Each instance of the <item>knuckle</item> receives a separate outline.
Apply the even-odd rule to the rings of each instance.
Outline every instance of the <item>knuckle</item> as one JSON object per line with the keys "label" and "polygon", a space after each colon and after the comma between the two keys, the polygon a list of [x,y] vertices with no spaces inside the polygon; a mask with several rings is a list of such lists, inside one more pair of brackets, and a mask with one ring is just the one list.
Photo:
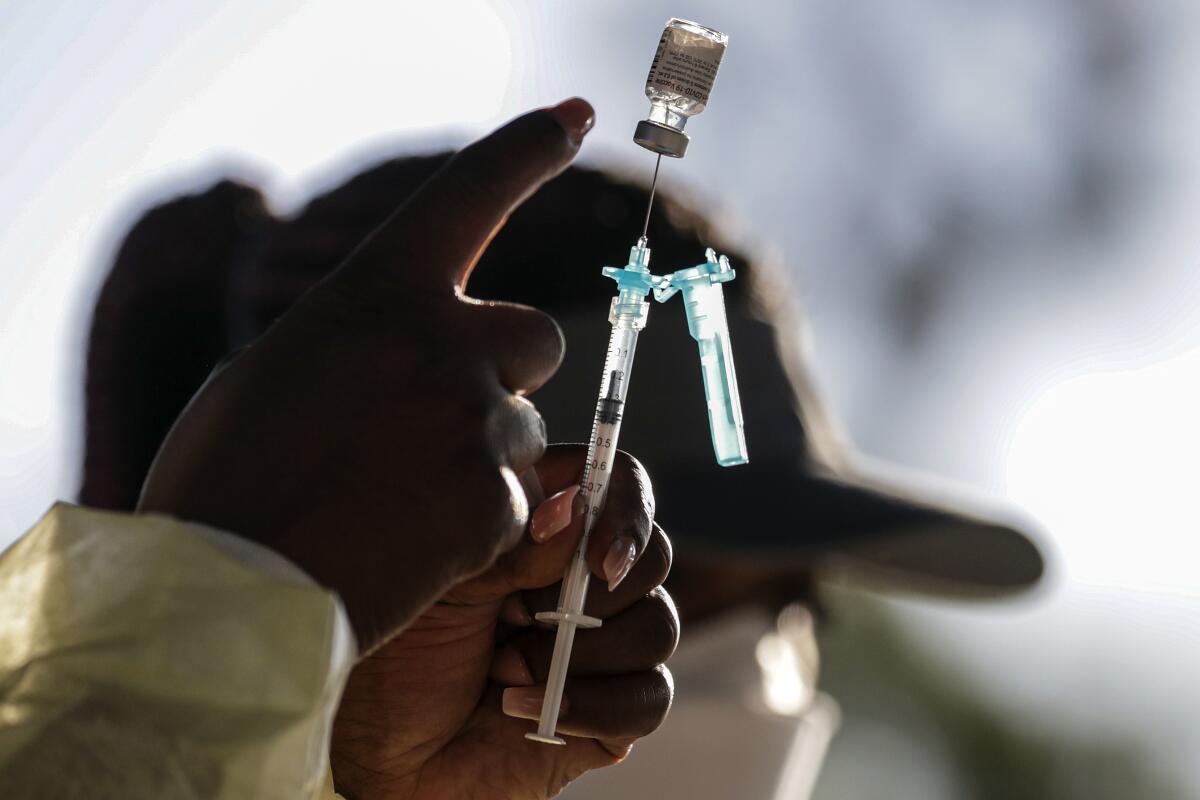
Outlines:
{"label": "knuckle", "polygon": [[539,345],[548,350],[562,348],[564,339],[561,329],[552,316],[536,308],[518,303],[496,302],[489,305],[488,309],[496,320],[501,322],[512,335],[527,341],[531,345]]}
{"label": "knuckle", "polygon": [[565,335],[556,320],[548,314],[534,308],[524,307],[524,314],[530,327],[529,336],[532,342],[537,344],[540,350],[545,351],[549,356],[553,356],[556,363],[560,361],[565,351]]}
{"label": "knuckle", "polygon": [[629,540],[634,543],[635,552],[643,554],[647,552],[650,535],[650,523],[643,516],[638,515],[635,519],[620,526],[619,531],[619,537]]}
{"label": "knuckle", "polygon": [[[640,542],[642,555],[637,561],[638,580],[646,587],[660,587],[671,573],[671,562],[674,557],[670,541],[656,522],[649,526],[648,542]],[[637,525],[631,525],[629,535],[633,535]]]}
{"label": "knuckle", "polygon": [[618,449],[616,459],[617,468],[636,477],[638,472],[645,473],[645,468],[639,460],[625,450]]}
{"label": "knuckle", "polygon": [[644,643],[646,654],[654,659],[656,664],[664,664],[673,654],[678,644],[680,635],[679,619],[673,602],[667,593],[661,587],[652,591],[644,602],[649,604],[645,620]]}
{"label": "knuckle", "polygon": [[649,542],[641,558],[648,566],[643,568],[649,571],[651,580],[655,586],[659,586],[665,581],[669,574],[673,560],[673,549],[669,539],[659,525],[654,523]]}
{"label": "knuckle", "polygon": [[[478,306],[478,312],[485,321],[489,340],[496,343],[493,352],[497,363],[503,367],[519,369],[520,379],[523,383],[535,376],[539,382],[557,370],[565,353],[565,338],[558,324],[550,315],[531,307],[510,303],[494,302]],[[513,387],[524,392],[535,387]]]}
{"label": "knuckle", "polygon": [[497,472],[490,476],[487,480],[481,481],[474,491],[471,503],[484,519],[502,520],[512,514],[513,500],[511,486]]}
{"label": "knuckle", "polygon": [[642,691],[642,703],[646,710],[646,725],[644,733],[649,733],[657,729],[665,719],[671,707],[673,701],[674,685],[673,678],[668,668],[664,666],[659,666],[650,672]]}
{"label": "knuckle", "polygon": [[521,401],[525,410],[524,414],[539,444],[539,451],[538,460],[544,457],[549,446],[547,427],[544,418],[532,403],[521,398]]}
{"label": "knuckle", "polygon": [[520,538],[527,513],[523,492],[519,494],[515,491],[515,475],[511,481],[505,475],[509,470],[494,467],[486,470],[477,469],[474,479],[464,476],[464,491],[469,496],[474,524],[465,526],[461,533],[466,540],[462,548],[467,568],[480,569],[492,564],[499,555],[509,549]]}
{"label": "knuckle", "polygon": [[637,553],[644,555],[650,551],[650,541],[653,535],[653,521],[639,504],[631,509],[623,519],[616,525],[620,535],[634,541]]}
{"label": "knuckle", "polygon": [[487,410],[485,428],[488,432],[490,441],[497,443],[499,452],[505,454],[506,462],[523,461],[535,462],[543,456],[547,446],[545,425],[540,414],[530,401],[514,395],[508,395],[498,402],[494,402]]}
{"label": "knuckle", "polygon": [[616,457],[616,468],[623,477],[633,488],[633,493],[637,498],[647,521],[653,520],[655,511],[655,499],[650,476],[642,463],[627,452],[619,450]]}
{"label": "knuckle", "polygon": [[498,493],[502,495],[504,501],[503,516],[499,518],[499,534],[495,541],[494,555],[497,556],[512,549],[522,539],[529,516],[528,500],[518,477],[511,468],[505,466],[500,469],[502,488]]}

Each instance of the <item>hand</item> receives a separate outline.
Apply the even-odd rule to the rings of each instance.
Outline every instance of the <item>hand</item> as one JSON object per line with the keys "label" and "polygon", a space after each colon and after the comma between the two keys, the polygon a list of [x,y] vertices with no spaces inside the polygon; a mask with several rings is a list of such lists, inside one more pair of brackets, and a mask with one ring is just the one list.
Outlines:
{"label": "hand", "polygon": [[[619,762],[637,738],[656,729],[670,706],[672,691],[669,672],[662,665],[673,651],[679,634],[674,605],[661,586],[671,562],[670,542],[653,521],[653,497],[643,468],[622,452],[616,463],[605,507],[589,539],[588,560],[594,575],[585,612],[605,620],[601,628],[577,631],[558,731],[566,736],[565,748],[528,741],[523,734],[535,729],[548,670],[556,631],[529,625],[534,613],[557,608],[560,579],[583,532],[580,508],[571,509],[585,454],[581,446],[554,446],[536,468],[537,481],[552,495],[533,515],[531,534],[484,574],[456,585],[402,633],[356,667],[346,687],[334,728],[331,758],[337,790],[351,800],[433,798],[531,800],[549,797],[586,770]],[[634,543],[635,562],[611,592],[606,585],[623,566],[606,570],[606,553],[623,549],[625,541]]]}
{"label": "hand", "polygon": [[545,448],[544,424],[524,396],[550,378],[562,358],[562,336],[549,316],[525,306],[471,301],[462,291],[482,250],[513,208],[570,163],[592,122],[592,107],[579,99],[523,116],[459,153],[327,278],[304,296],[257,341],[212,376],[176,422],[151,468],[139,507],[214,526],[270,546],[340,594],[363,651],[369,651],[463,578],[483,570],[520,539],[529,507],[517,477],[539,460]]}

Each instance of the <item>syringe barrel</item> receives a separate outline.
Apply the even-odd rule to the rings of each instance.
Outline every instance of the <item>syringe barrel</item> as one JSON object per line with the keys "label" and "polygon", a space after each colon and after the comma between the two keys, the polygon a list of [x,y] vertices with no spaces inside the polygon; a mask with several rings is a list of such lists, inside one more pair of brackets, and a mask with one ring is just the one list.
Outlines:
{"label": "syringe barrel", "polygon": [[563,696],[575,631],[578,625],[598,625],[599,621],[583,615],[590,578],[586,555],[591,532],[603,508],[616,455],[623,408],[636,349],[638,332],[645,323],[648,306],[642,297],[631,290],[622,290],[614,300],[610,312],[612,330],[601,383],[581,489],[585,511],[583,534],[564,577],[556,615],[548,615],[558,626],[537,733],[526,737],[546,743],[564,743],[555,730]]}
{"label": "syringe barrel", "polygon": [[578,614],[583,612],[590,578],[586,557],[587,537],[580,541],[577,551],[564,577],[563,589],[560,596],[559,611]]}

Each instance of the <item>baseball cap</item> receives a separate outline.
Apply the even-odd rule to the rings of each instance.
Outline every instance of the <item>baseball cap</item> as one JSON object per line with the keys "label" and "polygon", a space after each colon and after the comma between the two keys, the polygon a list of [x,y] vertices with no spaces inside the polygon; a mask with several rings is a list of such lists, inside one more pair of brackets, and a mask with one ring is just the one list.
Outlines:
{"label": "baseball cap", "polygon": [[[712,220],[680,203],[668,192],[661,192],[650,223],[651,271],[662,274],[702,262],[708,245],[728,254],[739,276],[724,288],[751,459],[747,466],[717,467],[712,454],[698,356],[680,307],[652,304],[648,325],[640,335],[619,445],[648,466],[657,500],[657,518],[682,553],[727,558],[836,563],[862,580],[942,594],[1001,594],[1031,586],[1043,575],[1043,559],[1025,521],[957,487],[861,456],[845,439],[816,390],[804,354],[805,339],[797,307],[778,298],[789,295],[782,270],[726,250]],[[531,398],[545,418],[551,441],[587,441],[609,335],[608,308],[615,286],[601,275],[601,266],[621,266],[638,233],[647,189],[607,171],[575,166],[542,188],[512,215],[481,257],[467,288],[472,297],[526,303],[548,312],[559,322],[566,340],[566,356],[557,374]],[[244,309],[257,316],[243,326],[252,335],[291,302],[299,290],[329,269],[447,158],[448,154],[384,161],[313,201],[297,218],[273,231],[240,274]]]}
{"label": "baseball cap", "polygon": [[[648,466],[657,499],[657,519],[687,556],[787,564],[838,563],[860,579],[935,593],[999,595],[1036,584],[1044,564],[1026,521],[964,492],[862,456],[841,436],[808,371],[801,316],[789,302],[782,270],[727,249],[712,220],[661,190],[649,228],[652,272],[663,273],[700,263],[707,245],[727,254],[739,276],[723,286],[750,452],[750,464],[722,469],[713,460],[698,357],[681,308],[655,304],[639,340],[620,445]],[[155,208],[137,223],[119,253],[97,305],[89,352],[87,467],[82,499],[104,507],[125,507],[135,495],[159,437],[222,353],[249,342],[332,269],[450,157],[440,153],[384,161],[321,193],[290,219],[271,215],[255,189],[230,183]],[[641,226],[647,190],[608,171],[575,166],[547,184],[516,211],[484,252],[467,288],[472,297],[527,303],[551,314],[563,329],[568,348],[559,372],[532,397],[546,421],[551,441],[587,440],[609,332],[607,312],[614,285],[600,274],[601,266],[621,266]],[[136,458],[109,443],[138,427],[148,429]],[[145,308],[169,324],[164,335],[146,337]],[[163,264],[161,244],[182,239],[193,245],[167,248],[175,261]],[[153,376],[124,375],[130,363],[146,364]],[[163,372],[179,375],[165,393]],[[120,411],[143,408],[123,424]]]}

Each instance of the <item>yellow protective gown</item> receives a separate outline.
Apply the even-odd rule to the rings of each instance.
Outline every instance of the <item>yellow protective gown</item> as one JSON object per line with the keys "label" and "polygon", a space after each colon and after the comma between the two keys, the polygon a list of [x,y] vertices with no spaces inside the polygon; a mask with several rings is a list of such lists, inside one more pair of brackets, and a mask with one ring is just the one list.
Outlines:
{"label": "yellow protective gown", "polygon": [[0,798],[187,799],[305,798],[333,797],[327,758],[332,718],[357,648],[341,602],[276,553],[238,537],[163,516],[106,513],[59,504],[0,557]]}

